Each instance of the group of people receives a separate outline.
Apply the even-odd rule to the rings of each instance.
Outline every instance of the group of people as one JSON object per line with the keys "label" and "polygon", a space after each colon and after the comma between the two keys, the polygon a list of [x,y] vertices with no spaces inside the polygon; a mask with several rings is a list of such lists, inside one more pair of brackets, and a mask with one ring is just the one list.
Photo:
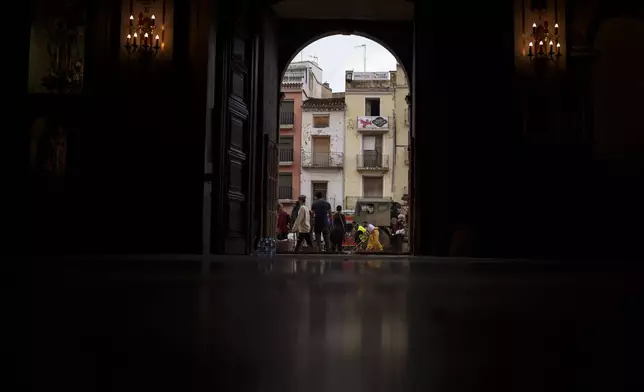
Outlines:
{"label": "group of people", "polygon": [[310,235],[314,233],[316,246],[319,251],[336,252],[341,252],[343,243],[347,229],[346,218],[342,211],[342,206],[338,205],[333,213],[332,207],[323,197],[322,192],[316,192],[314,200],[310,208],[306,206],[306,196],[301,195],[294,207],[290,216],[284,210],[281,204],[278,205],[278,214],[277,231],[278,239],[282,240],[288,238],[289,231],[296,233],[296,242],[295,251],[299,251],[305,241],[309,247],[313,247],[313,240]]}
{"label": "group of people", "polygon": [[[316,192],[314,200],[310,208],[306,204],[306,196],[301,195],[293,208],[291,215],[286,212],[282,204],[278,204],[277,235],[278,240],[285,240],[291,232],[296,233],[296,240],[295,251],[300,251],[304,242],[309,247],[316,247],[318,251],[335,252],[342,252],[343,243],[347,232],[346,216],[342,212],[342,206],[338,205],[334,213],[330,204],[323,197],[322,192]],[[357,225],[355,241],[366,245],[360,249],[370,252],[383,252],[383,247],[379,239],[379,229],[372,224],[365,222]],[[315,239],[315,246],[312,236],[313,234]]]}

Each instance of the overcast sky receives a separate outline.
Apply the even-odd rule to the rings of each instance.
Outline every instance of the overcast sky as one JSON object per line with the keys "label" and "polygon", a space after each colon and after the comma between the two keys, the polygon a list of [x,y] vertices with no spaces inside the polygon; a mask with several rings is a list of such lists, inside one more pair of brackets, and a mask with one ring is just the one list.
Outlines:
{"label": "overcast sky", "polygon": [[395,70],[397,61],[389,51],[374,41],[360,36],[352,35],[333,35],[314,42],[305,48],[292,61],[313,61],[312,56],[317,56],[318,65],[323,69],[323,82],[329,82],[333,92],[343,92],[345,85],[345,70],[363,71],[364,65],[364,48],[355,46],[366,44],[366,71],[370,72]]}

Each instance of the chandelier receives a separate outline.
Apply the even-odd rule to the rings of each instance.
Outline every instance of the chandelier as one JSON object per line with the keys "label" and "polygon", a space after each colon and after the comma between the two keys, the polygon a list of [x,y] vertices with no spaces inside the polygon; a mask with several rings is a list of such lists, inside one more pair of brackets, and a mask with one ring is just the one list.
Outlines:
{"label": "chandelier", "polygon": [[127,22],[126,37],[124,47],[128,55],[138,54],[147,57],[152,57],[164,48],[165,22],[165,1],[163,1],[162,20],[160,28],[157,24],[156,16],[151,11],[150,7],[145,7],[136,17],[133,9],[134,1],[130,0],[130,14]]}
{"label": "chandelier", "polygon": [[552,33],[549,29],[548,22],[545,21],[541,24],[533,23],[532,28],[531,40],[529,41],[527,57],[529,57],[530,61],[543,59],[557,62],[561,56],[561,45],[559,41],[559,26],[556,22]]}

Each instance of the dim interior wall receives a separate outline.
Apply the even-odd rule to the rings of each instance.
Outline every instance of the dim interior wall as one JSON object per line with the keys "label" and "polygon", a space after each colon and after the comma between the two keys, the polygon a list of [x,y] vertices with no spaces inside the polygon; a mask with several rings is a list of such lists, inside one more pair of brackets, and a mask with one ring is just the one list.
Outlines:
{"label": "dim interior wall", "polygon": [[592,73],[595,130],[593,143],[595,156],[598,160],[611,164],[623,161],[630,163],[639,162],[637,166],[640,170],[644,169],[641,158],[644,154],[644,128],[641,111],[644,107],[644,38],[644,19],[631,17],[622,17],[605,20],[598,29],[594,45],[599,54],[598,58],[594,65]]}

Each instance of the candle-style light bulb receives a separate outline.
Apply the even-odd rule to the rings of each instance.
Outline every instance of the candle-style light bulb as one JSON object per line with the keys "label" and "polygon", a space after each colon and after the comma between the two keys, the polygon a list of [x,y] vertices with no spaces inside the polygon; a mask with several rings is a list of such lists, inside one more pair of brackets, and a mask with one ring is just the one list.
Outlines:
{"label": "candle-style light bulb", "polygon": [[531,41],[529,44],[529,50],[528,55],[532,56],[530,55],[532,55],[532,50],[533,44]]}
{"label": "candle-style light bulb", "polygon": [[133,27],[133,22],[134,18],[133,15],[130,15],[129,20],[129,26],[132,27]]}
{"label": "candle-style light bulb", "polygon": [[556,48],[557,46],[557,54],[560,55],[560,47],[561,47],[560,43],[557,43]]}
{"label": "candle-style light bulb", "polygon": [[138,36],[136,32],[133,35],[133,45],[136,45],[137,39]]}
{"label": "candle-style light bulb", "polygon": [[144,35],[144,44],[147,45],[148,41],[148,36],[149,38],[147,31]]}
{"label": "candle-style light bulb", "polygon": [[155,45],[158,49],[159,45],[159,37],[158,33],[155,37]]}
{"label": "candle-style light bulb", "polygon": [[542,53],[543,51],[543,41],[540,41],[539,44],[539,53]]}
{"label": "candle-style light bulb", "polygon": [[555,29],[554,32],[555,35],[558,35],[558,31],[559,27],[558,23],[555,23],[554,28]]}
{"label": "candle-style light bulb", "polygon": [[154,14],[153,16],[152,14],[151,19],[151,27],[153,27],[154,29],[155,25],[156,19]]}
{"label": "candle-style light bulb", "polygon": [[536,23],[533,23],[532,27],[533,31],[532,33],[534,34],[532,35],[536,34],[536,27],[537,27]]}

